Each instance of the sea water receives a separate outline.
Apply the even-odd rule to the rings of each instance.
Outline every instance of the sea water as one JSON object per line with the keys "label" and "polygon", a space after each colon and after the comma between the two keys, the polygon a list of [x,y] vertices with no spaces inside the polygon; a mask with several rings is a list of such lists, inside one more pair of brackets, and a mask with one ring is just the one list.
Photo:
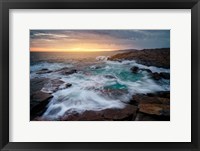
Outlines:
{"label": "sea water", "polygon": [[[75,53],[31,53],[30,58],[31,56],[30,77],[31,79],[36,78],[40,78],[44,77],[52,79],[59,79],[64,82],[72,84],[72,86],[68,88],[60,90],[52,94],[54,96],[50,102],[46,111],[43,115],[43,117],[55,119],[63,116],[72,112],[76,112],[80,113],[89,110],[93,110],[97,111],[109,108],[123,108],[131,99],[132,95],[136,94],[140,94],[153,93],[159,91],[170,91],[170,84],[169,80],[164,80],[154,81],[148,72],[144,70],[137,73],[132,73],[131,67],[136,66],[145,69],[149,69],[153,72],[165,72],[169,73],[171,71],[168,69],[160,68],[152,66],[147,66],[140,64],[136,63],[134,60],[130,61],[126,60],[118,62],[119,61],[111,61],[107,60],[108,56],[114,55],[114,52]],[[76,73],[68,75],[64,75],[57,73],[53,72],[44,74],[36,74],[37,71],[45,68],[53,71],[61,69],[66,67],[72,69],[77,69]]]}

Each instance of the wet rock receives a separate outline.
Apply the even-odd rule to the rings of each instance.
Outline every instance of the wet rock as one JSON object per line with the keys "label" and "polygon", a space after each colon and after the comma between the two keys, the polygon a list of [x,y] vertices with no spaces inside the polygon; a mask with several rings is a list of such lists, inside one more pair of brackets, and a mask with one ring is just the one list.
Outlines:
{"label": "wet rock", "polygon": [[80,112],[80,114],[78,113],[68,115],[63,118],[62,119],[62,120],[67,121],[103,121],[105,120],[101,113],[96,111],[85,111],[85,112],[81,114]]}
{"label": "wet rock", "polygon": [[49,102],[50,100],[53,96],[47,93],[41,92],[42,91],[38,91],[34,93],[30,96],[30,111],[31,119],[32,119],[37,116],[39,116],[46,110],[46,106]]}
{"label": "wet rock", "polygon": [[55,79],[43,78],[34,78],[36,79],[31,79],[30,82],[30,91],[31,95],[37,91],[41,91],[45,93],[52,93],[58,91],[56,90],[67,88],[71,86],[71,84],[67,83],[65,83],[59,79]]}
{"label": "wet rock", "polygon": [[134,119],[136,116],[137,107],[132,105],[128,105],[123,109],[108,109],[104,111],[103,115],[106,119],[119,120],[127,120]]}
{"label": "wet rock", "polygon": [[72,84],[68,83],[64,83],[64,82],[58,79],[52,79],[54,80],[49,80],[44,86],[41,90],[42,92],[49,93],[53,93],[59,90],[67,88],[72,86]]}
{"label": "wet rock", "polygon": [[64,82],[58,79],[52,79],[54,80],[49,80],[43,87],[41,90],[43,92],[47,93],[51,93],[56,92],[59,88]]}
{"label": "wet rock", "polygon": [[36,74],[42,74],[51,73],[52,71],[45,68],[42,69],[36,72]]}
{"label": "wet rock", "polygon": [[86,111],[81,114],[77,113],[72,114],[64,116],[61,120],[81,121],[119,121],[130,120],[135,119],[137,110],[137,107],[132,105],[127,105],[125,108],[121,109],[107,109],[99,111]]}
{"label": "wet rock", "polygon": [[44,113],[45,109],[46,111],[46,106],[49,102],[52,97],[51,93],[55,92],[58,90],[67,88],[72,86],[72,84],[68,83],[64,83],[64,82],[58,79],[55,79],[41,78],[30,79],[30,108],[31,120],[35,118],[37,116],[39,116]]}
{"label": "wet rock", "polygon": [[103,77],[110,79],[116,79],[116,77],[112,75],[106,75]]}
{"label": "wet rock", "polygon": [[147,114],[139,112],[138,112],[136,117],[135,120],[136,121],[170,121],[170,117],[168,116],[160,116]]}
{"label": "wet rock", "polygon": [[153,72],[155,73],[151,73],[152,78],[155,80],[159,80],[163,78],[164,79],[170,79],[170,73],[160,72],[162,73]]}
{"label": "wet rock", "polygon": [[138,95],[133,95],[132,98],[129,103],[132,105],[134,105],[138,106],[141,101],[145,99],[145,95],[143,94],[136,94]]}
{"label": "wet rock", "polygon": [[160,80],[161,78],[160,74],[156,72],[155,72],[151,74],[153,79],[156,80]]}
{"label": "wet rock", "polygon": [[170,98],[170,91],[159,91],[161,92],[157,92],[157,96],[165,98]]}
{"label": "wet rock", "polygon": [[50,95],[50,94],[39,91],[35,92],[35,93],[31,95],[31,99],[32,101],[41,102],[45,101],[52,97],[52,95]]}
{"label": "wet rock", "polygon": [[69,75],[77,72],[77,70],[75,69],[67,69],[59,71],[60,74],[65,75]]}
{"label": "wet rock", "polygon": [[35,117],[30,121],[50,121],[50,119],[45,118],[41,116],[37,116]]}
{"label": "wet rock", "polygon": [[152,78],[155,80],[159,80],[163,78],[164,79],[170,79],[170,73],[160,72],[162,73],[153,72],[155,73],[151,73]]}
{"label": "wet rock", "polygon": [[103,95],[106,95],[112,98],[118,98],[119,100],[119,97],[124,95],[127,94],[128,94],[128,90],[126,89],[109,89],[103,88],[105,89],[98,90],[101,91]]}
{"label": "wet rock", "polygon": [[164,79],[170,79],[170,73],[163,72],[159,73],[157,72],[153,72],[149,69],[141,68],[134,66],[131,68],[132,73],[136,74],[137,73],[140,71],[145,71],[149,73],[154,80],[159,80],[163,78]]}
{"label": "wet rock", "polygon": [[73,85],[69,83],[65,83],[63,87],[64,88],[68,88],[72,86]]}
{"label": "wet rock", "polygon": [[155,121],[157,120],[150,115],[139,112],[140,113],[137,113],[135,120],[136,121]]}
{"label": "wet rock", "polygon": [[52,83],[51,84],[58,87],[59,86],[64,83],[64,82],[59,79],[53,79],[48,81]]}
{"label": "wet rock", "polygon": [[132,73],[136,74],[137,73],[140,71],[144,71],[148,73],[152,74],[152,71],[150,69],[140,68],[135,66],[131,68]]}
{"label": "wet rock", "polygon": [[152,49],[134,50],[129,50],[128,52],[116,54],[116,55],[109,57],[109,60],[113,61],[126,60],[136,60],[137,63],[143,64],[149,66],[153,66],[165,68],[169,68],[170,66],[170,48],[162,48],[158,49]]}
{"label": "wet rock", "polygon": [[160,92],[152,93],[147,93],[147,96],[152,97],[157,97],[155,96],[165,98],[170,98],[170,91],[158,91]]}
{"label": "wet rock", "polygon": [[157,98],[160,103],[161,101],[161,103],[166,105],[170,105],[170,99],[169,98],[165,98],[159,97]]}
{"label": "wet rock", "polygon": [[132,73],[136,74],[137,72],[138,74],[139,68],[135,66],[131,68]]}
{"label": "wet rock", "polygon": [[43,69],[40,70],[42,71],[47,71],[48,69],[47,68],[43,68]]}
{"label": "wet rock", "polygon": [[132,96],[132,101],[131,99],[130,104],[132,104],[138,106],[139,111],[137,114],[136,120],[142,121],[149,120],[149,121],[154,120],[162,121],[169,120],[170,118],[170,104],[169,91],[165,92],[161,91],[161,92],[145,94],[139,94]]}
{"label": "wet rock", "polygon": [[170,114],[170,109],[169,105],[159,104],[152,104],[143,103],[139,104],[139,111],[145,113],[155,115],[160,115],[169,116]]}
{"label": "wet rock", "polygon": [[49,79],[47,78],[33,78],[35,79],[31,79],[30,82],[30,95],[31,95],[37,91],[39,91],[43,88],[46,83],[48,83]]}
{"label": "wet rock", "polygon": [[165,72],[161,72],[160,75],[162,78],[166,79],[170,79],[170,74]]}
{"label": "wet rock", "polygon": [[58,73],[64,75],[69,75],[77,72],[77,70],[76,69],[68,68],[69,67],[65,67],[54,71],[56,73]]}
{"label": "wet rock", "polygon": [[69,83],[65,83],[63,84],[56,88],[58,89],[55,89],[55,93],[57,90],[61,90],[66,89],[72,86],[73,85]]}
{"label": "wet rock", "polygon": [[77,72],[77,70],[75,69],[67,71],[63,72],[67,75],[72,74]]}
{"label": "wet rock", "polygon": [[149,103],[154,104],[170,104],[170,99],[168,98],[164,98],[156,96],[148,97],[150,96],[142,95],[135,95],[131,98],[133,99],[131,100],[133,104],[135,103],[136,105],[141,104]]}

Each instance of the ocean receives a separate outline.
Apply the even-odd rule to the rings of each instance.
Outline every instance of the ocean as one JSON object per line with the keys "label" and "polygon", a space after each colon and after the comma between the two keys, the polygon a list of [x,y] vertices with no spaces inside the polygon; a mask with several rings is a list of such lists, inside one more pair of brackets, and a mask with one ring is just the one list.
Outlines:
{"label": "ocean", "polygon": [[[160,68],[152,66],[151,67],[136,63],[137,62],[133,60],[116,61],[109,61],[108,57],[113,55],[118,52],[60,52],[30,52],[30,79],[39,78],[43,78],[58,79],[66,83],[70,83],[72,86],[65,89],[61,89],[57,91],[52,93],[53,97],[48,105],[47,109],[43,115],[43,117],[47,118],[56,119],[63,116],[67,113],[76,112],[80,113],[89,110],[93,110],[97,111],[109,108],[123,108],[130,100],[134,94],[139,94],[154,93],[160,91],[170,91],[170,81],[165,79],[157,81],[153,80],[147,71],[140,71],[137,73],[133,73],[130,69],[134,66],[144,69],[149,69],[153,72],[165,72],[169,73],[171,71],[168,69]],[[64,69],[71,70],[76,70],[77,72],[70,74],[65,75],[55,71]],[[41,90],[43,90],[51,92],[52,87],[50,83],[43,86],[45,87]],[[45,70],[43,69],[51,71],[43,74],[37,74],[38,71]]]}
{"label": "ocean", "polygon": [[59,62],[59,61],[63,61],[67,59],[69,60],[74,59],[94,59],[98,56],[111,56],[120,52],[116,51],[118,52],[114,51],[110,51],[104,52],[106,51],[102,52],[101,51],[99,52],[30,52],[30,59],[31,63],[37,62],[40,61],[49,61],[53,60]]}

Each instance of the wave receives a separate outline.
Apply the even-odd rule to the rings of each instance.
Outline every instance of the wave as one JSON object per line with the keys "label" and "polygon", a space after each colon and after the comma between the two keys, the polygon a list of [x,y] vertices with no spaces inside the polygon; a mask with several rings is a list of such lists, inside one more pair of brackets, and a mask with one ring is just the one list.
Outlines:
{"label": "wave", "polygon": [[72,67],[73,65],[72,64],[60,63],[55,63],[43,62],[39,62],[39,63],[32,65],[31,64],[30,71],[33,72],[43,69],[47,69],[46,68],[49,70],[56,70],[66,67]]}
{"label": "wave", "polygon": [[128,61],[130,60],[125,60],[123,61],[118,62],[120,61],[107,61],[107,64],[118,65],[128,65],[133,67],[134,66],[135,66],[141,69],[149,69],[153,72],[158,72],[158,73],[162,72],[166,72],[169,73],[170,71],[170,69],[163,68],[152,66],[148,66],[137,63],[135,60]]}
{"label": "wave", "polygon": [[65,67],[69,68],[73,67],[73,64],[67,63],[57,63],[41,62],[37,62],[39,63],[30,66],[30,79],[37,78],[42,78],[40,77],[46,78],[50,78],[55,79],[61,77],[55,74],[50,73],[42,74],[38,75],[40,74],[35,74],[39,71],[43,69],[48,69],[49,71],[53,71],[58,70],[63,68],[67,68]]}
{"label": "wave", "polygon": [[[91,90],[86,90],[78,87],[74,87],[69,89],[58,91],[58,92],[54,94],[54,98],[53,99],[50,103],[46,112],[44,113],[43,117],[54,118],[58,118],[62,116],[67,113],[70,113],[75,111],[79,113],[80,113],[86,110],[94,110],[96,111],[108,108],[123,108],[125,104],[123,103],[118,100],[113,100],[102,96],[96,92]],[[57,110],[57,112],[56,114],[51,111],[54,111]],[[59,112],[58,110],[59,108]]]}
{"label": "wave", "polygon": [[97,55],[96,60],[101,61],[107,61],[107,60],[109,56],[98,56]]}
{"label": "wave", "polygon": [[50,102],[46,111],[43,116],[49,118],[59,118],[67,113],[76,112],[80,113],[89,110],[93,110],[97,111],[109,108],[123,108],[126,104],[131,99],[132,95],[136,94],[140,94],[153,93],[159,91],[170,91],[169,80],[161,80],[157,82],[151,79],[150,75],[146,72],[140,72],[136,74],[133,74],[130,69],[133,66],[138,66],[139,68],[143,68],[153,70],[153,72],[170,72],[170,70],[168,69],[154,67],[150,67],[143,65],[138,64],[134,61],[124,61],[120,62],[110,61],[106,61],[102,59],[102,64],[92,65],[87,68],[86,67],[84,72],[80,72],[69,75],[60,75],[62,81],[72,84],[72,86],[66,89],[58,91],[52,94],[54,97]]}

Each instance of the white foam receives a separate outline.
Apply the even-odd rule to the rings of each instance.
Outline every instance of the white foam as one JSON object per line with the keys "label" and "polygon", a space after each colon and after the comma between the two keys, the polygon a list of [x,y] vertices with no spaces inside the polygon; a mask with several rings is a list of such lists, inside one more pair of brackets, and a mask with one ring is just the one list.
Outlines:
{"label": "white foam", "polygon": [[[141,68],[153,70],[153,72],[169,72],[169,69],[166,69],[154,67],[150,67],[136,63],[135,61],[124,61],[120,62],[110,61],[104,61],[101,66],[100,69],[90,68],[89,73],[79,72],[74,74],[68,75],[60,75],[63,81],[67,83],[71,83],[72,85],[71,87],[63,90],[60,90],[53,94],[53,98],[49,104],[47,111],[43,115],[44,117],[53,118],[58,118],[62,116],[67,112],[71,112],[75,111],[80,113],[86,110],[92,110],[96,111],[101,110],[108,108],[123,108],[126,102],[129,102],[133,94],[140,94],[153,93],[159,91],[169,91],[170,89],[169,84],[169,80],[164,80],[156,81],[152,80],[147,72],[143,72],[141,77],[135,81],[124,80],[119,77],[119,74],[125,72],[129,72],[132,74],[130,70],[131,66],[137,66]],[[116,94],[108,95],[103,92],[105,86],[116,84],[117,83],[127,87],[127,93],[123,92],[116,96],[114,95]],[[97,74],[92,72],[100,70],[101,72]],[[53,111],[57,109],[60,109],[54,115]],[[104,75],[108,75],[113,76],[110,78]]]}
{"label": "white foam", "polygon": [[[44,114],[43,117],[47,116],[49,118],[57,118],[62,116],[68,111],[69,113],[75,111],[80,113],[86,110],[92,110],[96,111],[108,108],[122,108],[126,105],[125,104],[118,100],[113,100],[103,97],[94,91],[90,90],[86,90],[76,86],[71,88],[59,91],[58,92],[54,94],[54,97],[49,105],[48,109],[47,110]],[[58,113],[51,115],[50,112],[56,108],[60,108],[60,110]]]}
{"label": "white foam", "polygon": [[101,61],[107,61],[107,60],[109,56],[98,56],[97,55],[96,60]]}
{"label": "white foam", "polygon": [[53,79],[60,78],[60,75],[59,75],[55,73],[38,74],[37,73],[38,71],[43,69],[47,69],[51,71],[53,71],[61,69],[66,67],[69,68],[73,67],[73,65],[72,64],[62,63],[53,63],[45,62],[41,62],[33,65],[31,65],[30,70],[30,79],[37,78],[49,78]]}
{"label": "white foam", "polygon": [[149,69],[153,72],[159,72],[157,73],[164,72],[169,73],[170,71],[170,69],[163,68],[152,66],[148,66],[137,63],[136,62],[135,60],[130,60],[132,61],[126,60],[122,61],[118,62],[120,61],[107,61],[107,64],[116,65],[127,65],[134,66],[138,67],[142,69]]}
{"label": "white foam", "polygon": [[34,65],[31,65],[30,71],[33,72],[40,70],[46,68],[44,69],[52,70],[56,70],[66,67],[72,67],[72,64],[58,63],[54,63],[44,62],[40,62],[42,63],[38,63]]}

